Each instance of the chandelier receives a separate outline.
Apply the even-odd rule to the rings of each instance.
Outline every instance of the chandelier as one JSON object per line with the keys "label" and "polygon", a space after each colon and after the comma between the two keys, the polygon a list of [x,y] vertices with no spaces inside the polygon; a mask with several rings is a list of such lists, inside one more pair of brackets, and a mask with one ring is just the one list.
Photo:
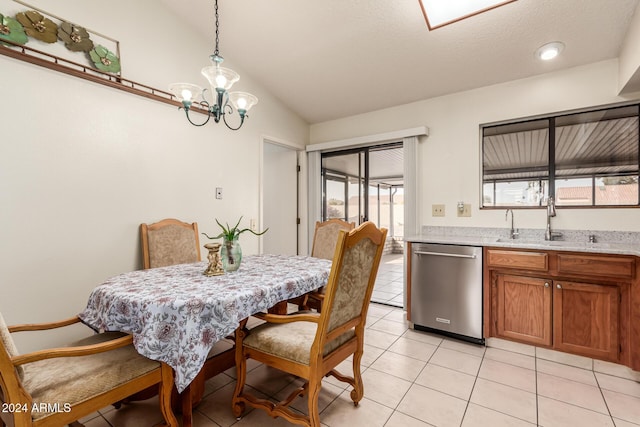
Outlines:
{"label": "chandelier", "polygon": [[[197,85],[189,83],[175,83],[170,85],[169,89],[182,105],[188,120],[193,126],[203,126],[213,117],[216,124],[222,120],[229,129],[238,130],[243,124],[249,110],[258,102],[258,98],[250,93],[237,91],[228,92],[236,81],[241,78],[235,71],[221,66],[223,58],[219,53],[219,23],[218,0],[215,0],[215,51],[210,57],[213,65],[205,67],[200,71],[207,79],[214,93],[214,100],[212,105],[203,97],[206,90]],[[206,120],[201,123],[194,123],[189,116],[190,109],[193,104],[206,110],[208,114]],[[227,115],[233,114],[235,108],[240,118],[240,122],[236,127],[232,127],[227,121]]]}

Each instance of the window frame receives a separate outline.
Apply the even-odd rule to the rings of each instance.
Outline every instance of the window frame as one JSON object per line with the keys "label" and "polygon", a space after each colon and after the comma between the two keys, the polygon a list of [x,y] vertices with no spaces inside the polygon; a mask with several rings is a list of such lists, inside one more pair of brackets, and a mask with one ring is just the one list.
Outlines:
{"label": "window frame", "polygon": [[[591,205],[567,205],[557,204],[556,208],[581,209],[606,208],[640,208],[640,101],[631,102],[619,103],[542,115],[482,124],[479,126],[480,150],[480,192],[479,203],[480,209],[492,210],[517,209],[539,209],[546,208],[546,198],[556,196],[556,181],[564,179],[587,178],[591,179]],[[598,113],[625,107],[635,107],[635,114],[628,117],[636,117],[638,122],[637,161],[636,170],[632,172],[595,172],[565,176],[556,174],[556,124],[556,119],[586,113]],[[485,162],[485,129],[508,125],[517,125],[544,120],[548,121],[548,176],[542,177],[502,179],[493,179],[485,180],[484,166]],[[548,183],[547,193],[543,195],[539,205],[521,205],[515,204],[511,205],[489,206],[485,205],[485,185],[491,184],[494,191],[492,197],[495,204],[495,189],[497,184],[501,182],[532,181],[541,181],[545,179]],[[634,204],[596,204],[596,181],[601,178],[612,177],[622,177],[631,176],[636,178],[638,187],[638,195]]]}

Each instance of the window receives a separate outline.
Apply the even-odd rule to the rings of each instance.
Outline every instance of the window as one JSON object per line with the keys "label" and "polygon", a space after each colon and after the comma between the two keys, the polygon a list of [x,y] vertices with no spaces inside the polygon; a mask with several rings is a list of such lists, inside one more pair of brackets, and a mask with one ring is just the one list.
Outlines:
{"label": "window", "polygon": [[481,126],[482,144],[482,207],[529,207],[544,206],[549,196],[554,197],[557,206],[640,206],[639,177],[639,105],[630,105],[547,117],[504,124]]}

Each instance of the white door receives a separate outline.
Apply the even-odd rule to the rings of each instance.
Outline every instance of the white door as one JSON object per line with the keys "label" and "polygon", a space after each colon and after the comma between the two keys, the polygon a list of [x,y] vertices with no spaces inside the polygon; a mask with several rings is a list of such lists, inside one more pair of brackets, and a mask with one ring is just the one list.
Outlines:
{"label": "white door", "polygon": [[269,231],[263,235],[263,254],[274,254],[297,255],[297,217],[298,193],[297,150],[288,147],[264,141],[263,146],[263,228],[269,227]]}

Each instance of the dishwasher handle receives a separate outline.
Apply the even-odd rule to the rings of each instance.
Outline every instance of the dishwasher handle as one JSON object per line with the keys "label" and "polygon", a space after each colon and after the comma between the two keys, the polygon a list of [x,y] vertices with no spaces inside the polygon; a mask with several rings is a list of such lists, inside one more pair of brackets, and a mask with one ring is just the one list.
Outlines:
{"label": "dishwasher handle", "polygon": [[438,252],[416,251],[412,253],[419,255],[430,255],[447,257],[462,258],[475,259],[478,257],[474,254],[470,255],[461,254],[457,254]]}

